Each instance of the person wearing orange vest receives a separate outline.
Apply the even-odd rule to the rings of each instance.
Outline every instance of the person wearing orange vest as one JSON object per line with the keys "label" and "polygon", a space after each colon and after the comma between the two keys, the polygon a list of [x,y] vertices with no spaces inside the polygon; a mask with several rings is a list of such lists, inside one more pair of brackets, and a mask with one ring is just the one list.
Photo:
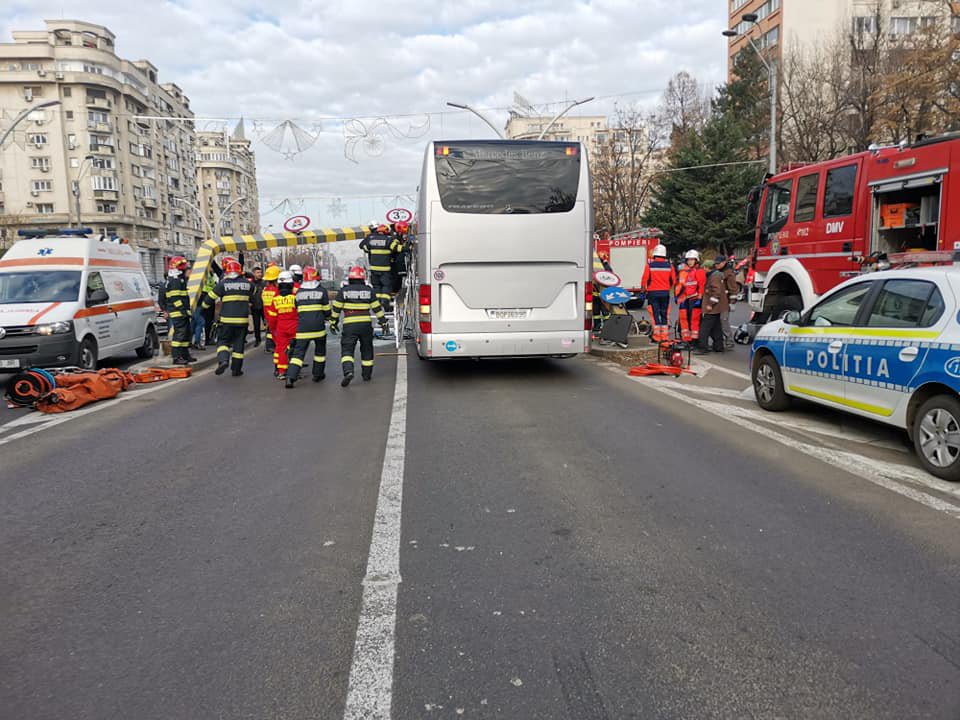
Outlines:
{"label": "person wearing orange vest", "polygon": [[665,245],[659,244],[653,249],[652,260],[646,266],[641,282],[641,286],[645,292],[652,321],[652,341],[659,343],[669,340],[669,316],[670,294],[677,282],[676,270],[667,258],[667,251]]}
{"label": "person wearing orange vest", "polygon": [[276,321],[276,314],[273,309],[273,300],[277,293],[277,281],[280,271],[276,265],[269,265],[264,273],[264,286],[261,295],[263,307],[262,312],[267,328],[266,334],[265,351],[271,354],[275,349],[275,345],[273,337]]}
{"label": "person wearing orange vest", "polygon": [[278,278],[278,291],[272,302],[272,309],[276,315],[274,335],[275,351],[274,350],[275,376],[284,380],[289,363],[288,358],[288,350],[296,335],[298,322],[293,274],[288,271],[282,271]]}
{"label": "person wearing orange vest", "polygon": [[706,282],[706,273],[700,266],[700,253],[695,250],[689,250],[685,255],[685,267],[680,271],[679,278],[676,288],[676,295],[680,313],[681,337],[684,343],[697,343],[699,339],[702,309],[702,300]]}

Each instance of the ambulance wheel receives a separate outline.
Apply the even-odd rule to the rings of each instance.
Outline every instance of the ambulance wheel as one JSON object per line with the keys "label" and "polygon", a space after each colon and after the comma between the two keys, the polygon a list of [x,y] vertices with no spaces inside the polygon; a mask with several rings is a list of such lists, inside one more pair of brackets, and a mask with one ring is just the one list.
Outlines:
{"label": "ambulance wheel", "polygon": [[954,482],[960,481],[960,400],[953,396],[944,394],[935,396],[926,401],[919,409],[911,432],[917,456],[924,468],[933,475]]}
{"label": "ambulance wheel", "polygon": [[96,341],[91,337],[85,337],[81,343],[78,350],[76,365],[82,369],[88,371],[96,371],[98,359],[98,351]]}
{"label": "ambulance wheel", "polygon": [[770,355],[762,355],[754,364],[752,381],[756,399],[761,408],[768,411],[777,412],[785,410],[790,406],[790,399],[784,391],[783,380],[779,367],[775,359]]}
{"label": "ambulance wheel", "polygon": [[144,339],[144,344],[136,349],[136,353],[139,358],[146,359],[153,358],[156,354],[159,344],[159,339],[155,328],[151,325],[146,331]]}

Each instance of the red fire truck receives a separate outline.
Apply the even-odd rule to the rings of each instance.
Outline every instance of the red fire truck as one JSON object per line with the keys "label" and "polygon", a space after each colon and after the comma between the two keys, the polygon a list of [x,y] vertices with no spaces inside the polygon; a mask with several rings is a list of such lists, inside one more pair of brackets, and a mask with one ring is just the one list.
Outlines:
{"label": "red fire truck", "polygon": [[655,228],[638,228],[629,232],[621,233],[605,239],[596,240],[596,252],[602,258],[608,260],[612,269],[622,279],[622,287],[634,293],[639,293],[645,268],[654,248],[661,240],[663,232]]}
{"label": "red fire truck", "polygon": [[897,146],[877,148],[839,159],[794,167],[769,178],[749,194],[748,223],[756,225],[750,303],[755,311],[754,324],[776,319],[786,310],[799,310],[809,306],[824,292],[849,277],[887,265],[953,262],[955,251],[960,251],[960,134],[956,133]]}

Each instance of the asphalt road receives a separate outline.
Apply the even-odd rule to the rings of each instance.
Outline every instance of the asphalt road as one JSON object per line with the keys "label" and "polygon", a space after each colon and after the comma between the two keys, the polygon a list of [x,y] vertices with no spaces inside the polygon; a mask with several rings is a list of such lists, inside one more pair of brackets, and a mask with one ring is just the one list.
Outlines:
{"label": "asphalt road", "polygon": [[[960,718],[960,564],[956,518],[730,421],[605,368],[594,360],[437,364],[380,356],[372,384],[303,383],[291,392],[269,378],[267,356],[255,349],[241,379],[200,375],[0,445],[0,716],[7,718],[344,718],[358,629],[368,611],[365,596],[390,579],[371,576],[370,539],[397,542],[400,574],[394,634],[378,647],[394,653],[389,689],[393,718],[945,718]],[[403,503],[395,539],[378,490],[400,439]],[[406,390],[405,436],[396,434],[395,381],[401,361]],[[331,376],[338,376],[336,350],[331,351]]]}

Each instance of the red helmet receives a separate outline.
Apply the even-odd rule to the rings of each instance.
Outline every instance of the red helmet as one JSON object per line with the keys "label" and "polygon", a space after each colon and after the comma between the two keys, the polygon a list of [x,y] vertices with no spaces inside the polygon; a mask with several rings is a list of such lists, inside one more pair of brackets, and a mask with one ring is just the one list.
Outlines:
{"label": "red helmet", "polygon": [[377,229],[378,234],[389,234],[390,232],[390,227],[386,224],[380,224]]}
{"label": "red helmet", "polygon": [[348,275],[348,279],[355,280],[366,280],[366,273],[363,267],[359,266],[354,266],[349,269]]}
{"label": "red helmet", "polygon": [[170,260],[168,265],[169,269],[186,270],[188,266],[188,262],[186,258],[182,256],[173,256]]}
{"label": "red helmet", "polygon": [[240,263],[236,260],[231,258],[226,260],[225,261],[223,267],[225,274],[238,274],[242,273],[242,267]]}
{"label": "red helmet", "polygon": [[312,266],[305,266],[303,269],[303,282],[312,282],[318,279],[319,274],[316,268]]}
{"label": "red helmet", "polygon": [[396,231],[400,234],[407,234],[409,231],[409,224],[404,221],[400,221],[395,224]]}

